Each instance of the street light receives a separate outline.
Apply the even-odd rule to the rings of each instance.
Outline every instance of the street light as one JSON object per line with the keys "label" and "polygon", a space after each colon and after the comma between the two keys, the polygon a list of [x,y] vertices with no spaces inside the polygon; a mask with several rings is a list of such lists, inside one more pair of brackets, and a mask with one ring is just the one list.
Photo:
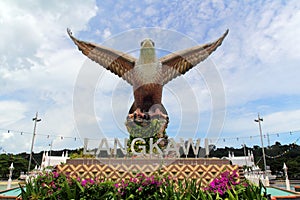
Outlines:
{"label": "street light", "polygon": [[38,119],[38,112],[37,112],[35,117],[32,119],[34,122],[34,127],[32,140],[30,154],[28,169],[28,174],[29,174],[31,163],[32,158],[32,154],[34,143],[34,141],[36,133],[36,128],[37,122],[40,122],[41,120],[42,119]]}
{"label": "street light", "polygon": [[264,171],[266,175],[266,161],[264,147],[262,134],[261,121],[263,121],[263,118],[260,118],[259,113],[258,114],[258,119],[253,120],[256,122],[258,122],[259,126],[260,135],[262,148],[263,157],[264,165]]}

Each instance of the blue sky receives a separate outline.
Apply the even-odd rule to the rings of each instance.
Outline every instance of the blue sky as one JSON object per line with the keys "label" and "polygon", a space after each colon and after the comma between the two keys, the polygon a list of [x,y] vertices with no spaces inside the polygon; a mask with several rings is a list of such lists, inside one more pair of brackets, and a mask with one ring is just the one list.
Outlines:
{"label": "blue sky", "polygon": [[[104,134],[107,137],[126,137],[126,130],[124,124],[125,117],[132,102],[131,89],[125,82],[120,80],[114,75],[89,61],[77,49],[67,35],[66,29],[70,28],[76,37],[83,40],[101,44],[138,56],[138,47],[143,37],[152,37],[157,45],[159,55],[213,41],[229,29],[229,33],[222,45],[203,63],[183,76],[166,85],[163,95],[163,102],[170,116],[170,122],[167,132],[170,137],[219,137],[218,146],[239,146],[244,143],[249,146],[260,144],[258,136],[258,124],[253,121],[259,112],[264,119],[262,126],[264,134],[270,133],[270,142],[293,143],[300,135],[300,81],[299,77],[300,45],[300,1],[145,1],[101,1],[75,1],[71,3],[64,1],[0,1],[0,34],[2,40],[0,44],[0,146],[7,152],[29,152],[33,127],[32,118],[37,110],[42,121],[38,123],[34,151],[49,150],[49,144],[53,141],[53,149],[82,147],[82,138],[86,136],[97,138]],[[213,118],[215,113],[223,113],[225,117]],[[88,77],[83,74],[86,68],[90,69]],[[82,90],[80,83],[85,87],[91,85],[88,90]],[[82,112],[89,108],[92,112]],[[263,140],[267,145],[267,137]]]}

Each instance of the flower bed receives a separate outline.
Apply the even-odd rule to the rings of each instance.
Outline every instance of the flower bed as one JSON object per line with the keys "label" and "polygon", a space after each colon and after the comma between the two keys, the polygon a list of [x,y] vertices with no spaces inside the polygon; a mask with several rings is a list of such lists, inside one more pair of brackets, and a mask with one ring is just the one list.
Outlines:
{"label": "flower bed", "polygon": [[21,196],[23,200],[32,199],[70,199],[81,200],[86,199],[90,200],[103,199],[183,199],[203,199],[207,200],[220,199],[218,200],[227,199],[231,200],[244,199],[268,199],[261,195],[261,187],[253,185],[246,181],[237,182],[238,175],[235,171],[231,172],[225,171],[217,178],[212,180],[207,187],[196,184],[196,180],[186,180],[182,181],[169,177],[162,176],[158,174],[154,176],[149,177],[141,173],[137,174],[136,177],[118,182],[114,182],[106,180],[76,178],[54,172],[48,173],[42,173],[35,178],[30,180],[26,185],[26,190],[22,190]]}

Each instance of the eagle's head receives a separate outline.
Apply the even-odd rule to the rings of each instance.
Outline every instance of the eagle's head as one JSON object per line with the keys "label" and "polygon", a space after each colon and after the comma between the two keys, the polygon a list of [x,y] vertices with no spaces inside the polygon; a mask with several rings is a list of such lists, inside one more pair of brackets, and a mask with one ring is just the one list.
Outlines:
{"label": "eagle's head", "polygon": [[152,46],[152,49],[155,45],[155,44],[151,39],[147,38],[148,39],[144,39],[141,43],[141,47],[144,48],[151,48]]}
{"label": "eagle's head", "polygon": [[156,56],[154,45],[154,43],[151,39],[147,38],[148,39],[144,39],[141,43],[141,45],[139,61],[138,63],[141,64],[155,63],[157,59]]}

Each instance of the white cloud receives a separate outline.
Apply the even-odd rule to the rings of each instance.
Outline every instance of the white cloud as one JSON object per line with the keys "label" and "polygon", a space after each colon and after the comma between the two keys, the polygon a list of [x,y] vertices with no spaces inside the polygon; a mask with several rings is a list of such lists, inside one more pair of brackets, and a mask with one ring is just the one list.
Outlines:
{"label": "white cloud", "polygon": [[103,37],[106,38],[110,37],[111,35],[111,33],[109,29],[107,28],[105,29],[104,29],[103,33]]}
{"label": "white cloud", "polygon": [[0,123],[2,127],[4,127],[9,125],[16,121],[23,119],[25,116],[25,112],[27,112],[27,106],[21,103],[21,102],[16,101],[12,100],[14,101],[0,101]]}
{"label": "white cloud", "polygon": [[275,112],[265,116],[264,119],[264,127],[268,132],[273,133],[277,133],[291,131],[299,131],[300,114],[300,110],[291,110],[287,111]]}
{"label": "white cloud", "polygon": [[[222,76],[226,90],[228,106],[238,106],[242,104],[259,99],[280,98],[281,95],[299,95],[299,91],[297,87],[300,83],[296,75],[300,73],[298,65],[300,59],[296,52],[299,52],[299,48],[296,44],[300,42],[297,36],[300,34],[299,3],[292,1],[282,5],[280,2],[258,3],[250,6],[241,4],[234,8],[231,17],[240,15],[240,18],[227,18],[226,22],[229,26],[230,31],[222,46],[212,56]],[[238,8],[243,8],[243,12]]]}
{"label": "white cloud", "polygon": [[42,63],[43,57],[39,56],[39,51],[44,50],[55,50],[55,48],[61,47],[62,37],[66,35],[66,28],[69,27],[75,31],[84,29],[88,21],[95,13],[97,9],[96,8],[92,1],[78,1],[75,3],[69,4],[65,2],[53,1],[49,2],[21,1],[2,1],[0,4],[0,34],[3,39],[0,46],[1,60],[1,64],[11,69],[29,68],[32,66],[30,61]]}
{"label": "white cloud", "polygon": [[156,13],[158,12],[157,9],[154,8],[150,6],[151,7],[147,7],[144,12],[144,13],[146,16],[150,16],[150,17],[158,14]]}
{"label": "white cloud", "polygon": [[[29,135],[24,134],[22,140],[17,139],[20,134],[18,131],[32,132],[32,123],[31,119],[36,111],[39,111],[42,122],[38,124],[38,129],[39,133],[74,137],[74,128],[72,108],[73,85],[79,70],[85,59],[79,52],[75,51],[71,40],[67,37],[66,28],[70,28],[75,31],[83,30],[87,28],[87,24],[91,18],[95,15],[97,8],[94,1],[77,1],[71,4],[59,1],[44,2],[28,1],[24,2],[14,1],[1,1],[0,5],[0,33],[2,40],[0,47],[0,80],[1,88],[0,95],[1,113],[0,120],[1,128],[13,129],[17,131],[11,137],[6,139],[14,141],[1,144],[7,152],[29,151],[31,139]],[[45,144],[42,141],[46,139],[41,136],[40,141],[36,141],[36,150],[43,149]],[[62,148],[65,146],[58,146],[57,147]]]}
{"label": "white cloud", "polygon": [[12,137],[14,136],[12,134],[8,132],[5,132],[1,134],[0,133],[1,137],[0,142],[3,143],[5,142]]}

